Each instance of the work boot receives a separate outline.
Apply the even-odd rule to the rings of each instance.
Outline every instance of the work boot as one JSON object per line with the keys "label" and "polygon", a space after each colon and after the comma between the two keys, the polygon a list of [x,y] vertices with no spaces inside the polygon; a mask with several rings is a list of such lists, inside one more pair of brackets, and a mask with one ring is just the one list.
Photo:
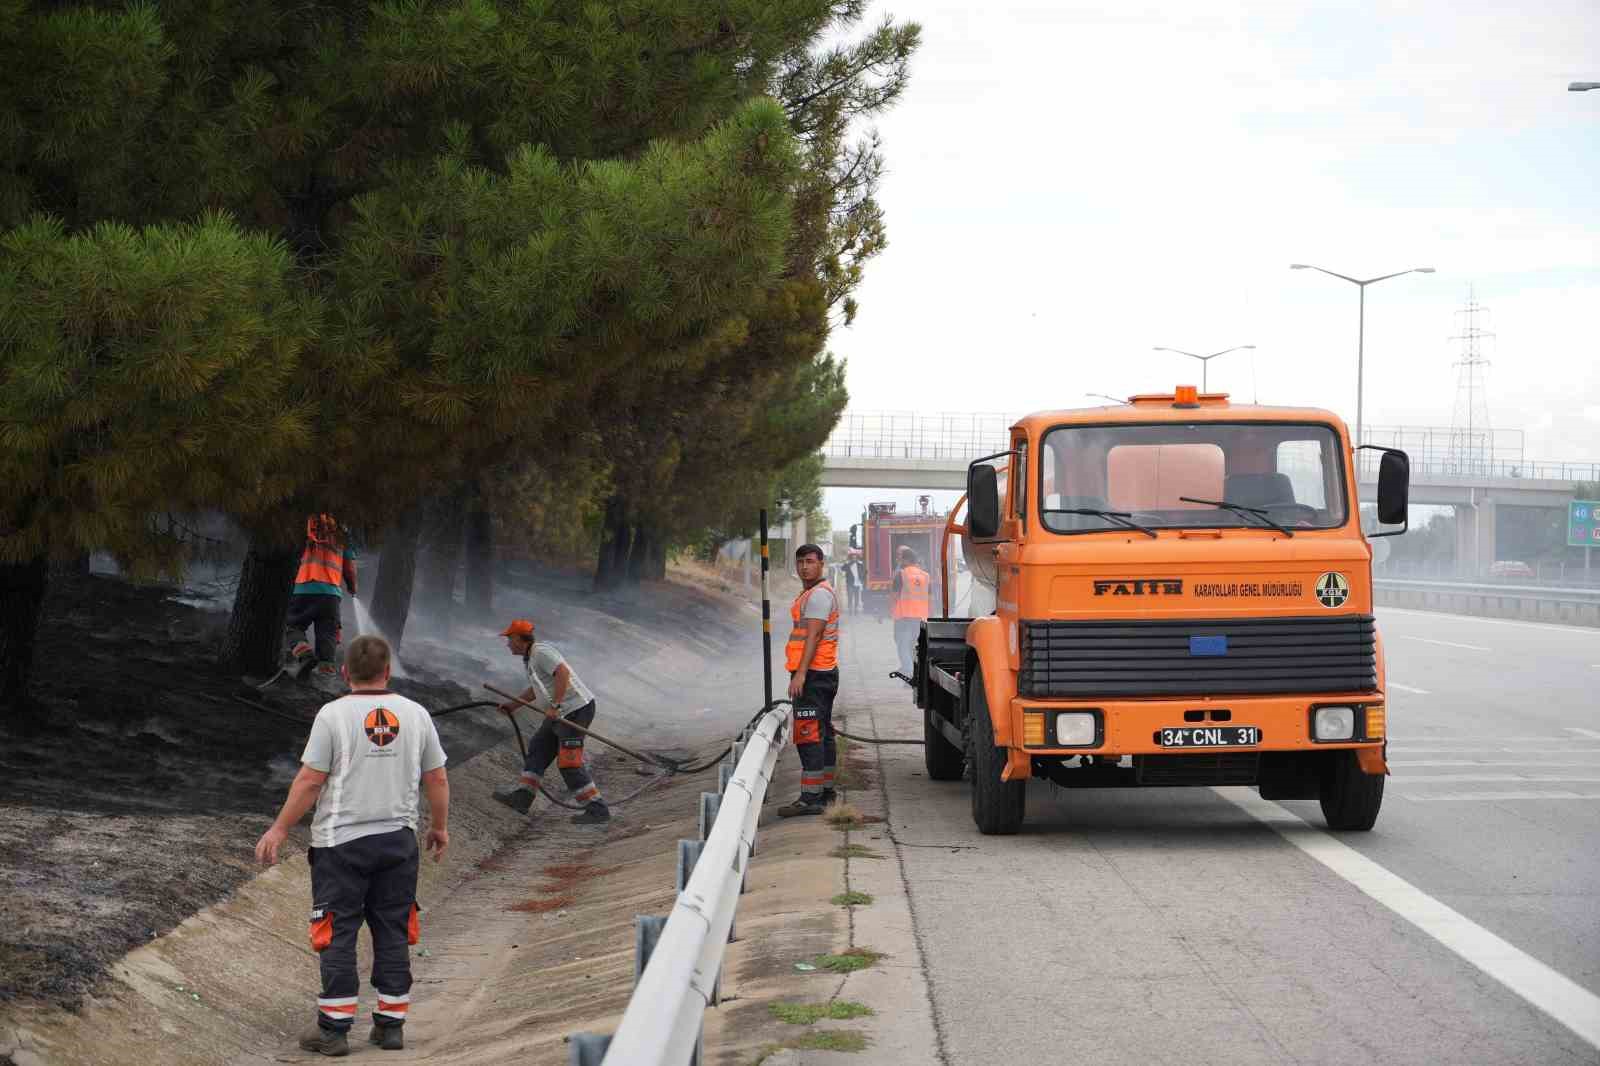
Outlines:
{"label": "work boot", "polygon": [[574,825],[607,825],[612,818],[608,808],[603,802],[595,801],[587,805],[584,811],[574,816],[570,820]]}
{"label": "work boot", "polygon": [[374,1023],[369,1034],[369,1043],[379,1046],[382,1050],[400,1050],[404,1049],[403,1030],[403,1023],[380,1024]]}
{"label": "work boot", "polygon": [[777,809],[776,814],[783,818],[823,814],[824,806],[820,795],[802,793],[799,798],[791,803]]}
{"label": "work boot", "polygon": [[522,786],[515,786],[508,789],[496,790],[493,794],[493,799],[509,807],[520,814],[526,815],[530,809],[534,800],[534,794],[532,790]]}
{"label": "work boot", "polygon": [[349,1054],[350,1050],[346,1033],[325,1028],[319,1024],[300,1038],[299,1045],[301,1049],[329,1057],[342,1057]]}

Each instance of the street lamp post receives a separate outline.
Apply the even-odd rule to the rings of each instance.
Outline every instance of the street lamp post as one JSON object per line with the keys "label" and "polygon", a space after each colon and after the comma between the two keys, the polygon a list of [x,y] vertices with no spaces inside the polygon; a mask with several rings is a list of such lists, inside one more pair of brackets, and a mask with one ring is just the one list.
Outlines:
{"label": "street lamp post", "polygon": [[1241,345],[1206,355],[1202,355],[1172,348],[1156,346],[1153,350],[1169,352],[1194,358],[1202,362],[1202,392],[1207,391],[1208,385],[1208,377],[1207,373],[1209,361],[1221,355],[1238,350],[1252,350],[1257,346],[1251,345]]}
{"label": "street lamp post", "polygon": [[1581,92],[1595,90],[1600,90],[1600,82],[1571,82],[1568,87],[1568,91]]}
{"label": "street lamp post", "polygon": [[1356,436],[1355,442],[1358,447],[1363,443],[1362,433],[1363,429],[1364,341],[1364,299],[1366,286],[1385,280],[1411,273],[1435,273],[1434,267],[1413,268],[1364,280],[1354,278],[1313,265],[1290,264],[1291,270],[1312,269],[1357,285],[1360,292],[1358,316],[1358,370]]}

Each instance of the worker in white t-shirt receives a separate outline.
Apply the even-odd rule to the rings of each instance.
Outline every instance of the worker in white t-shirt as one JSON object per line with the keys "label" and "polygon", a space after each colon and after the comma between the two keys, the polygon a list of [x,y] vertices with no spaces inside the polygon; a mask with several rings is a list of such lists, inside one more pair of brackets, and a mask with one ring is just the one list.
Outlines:
{"label": "worker in white t-shirt", "polygon": [[[522,659],[530,685],[520,698],[541,708],[547,717],[527,746],[524,767],[516,785],[494,792],[494,799],[526,815],[550,763],[554,760],[573,799],[585,808],[570,820],[578,825],[605,825],[612,815],[587,769],[584,751],[584,734],[563,724],[569,721],[588,728],[596,715],[595,697],[553,643],[536,641],[533,622],[517,618],[503,632],[509,650]],[[506,702],[499,709],[510,716],[519,705]]]}
{"label": "worker in white t-shirt", "polygon": [[416,834],[419,792],[425,789],[431,814],[424,844],[438,862],[448,846],[449,789],[445,768],[446,757],[429,713],[417,703],[388,691],[391,657],[388,643],[375,636],[361,636],[351,643],[343,670],[352,692],[323,706],[314,720],[297,775],[277,819],[255,846],[258,861],[273,864],[288,832],[315,805],[309,853],[313,901],[309,929],[312,950],[319,955],[322,984],[315,1027],[299,1040],[302,1049],[330,1056],[348,1055],[348,1034],[357,1013],[358,991],[356,941],[363,922],[369,927],[373,948],[372,980],[377,998],[369,1041],[387,1050],[401,1049],[412,984],[408,947],[420,935],[416,900],[419,852]]}

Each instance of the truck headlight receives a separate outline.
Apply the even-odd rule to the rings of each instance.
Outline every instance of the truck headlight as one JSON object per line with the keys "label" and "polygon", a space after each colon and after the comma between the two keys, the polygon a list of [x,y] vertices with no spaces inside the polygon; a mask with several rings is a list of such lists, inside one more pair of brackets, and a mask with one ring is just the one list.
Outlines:
{"label": "truck headlight", "polygon": [[1347,741],[1354,739],[1356,718],[1354,708],[1349,706],[1328,706],[1315,709],[1313,716],[1313,739],[1322,742]]}
{"label": "truck headlight", "polygon": [[1098,730],[1095,712],[1059,712],[1055,717],[1056,743],[1061,746],[1080,747],[1090,747],[1095,745]]}

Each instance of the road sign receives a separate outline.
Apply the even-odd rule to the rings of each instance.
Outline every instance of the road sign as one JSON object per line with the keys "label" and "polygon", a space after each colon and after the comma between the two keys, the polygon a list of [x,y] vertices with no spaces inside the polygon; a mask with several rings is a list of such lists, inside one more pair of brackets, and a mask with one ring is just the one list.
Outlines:
{"label": "road sign", "polygon": [[1568,538],[1567,545],[1574,547],[1600,547],[1600,501],[1573,500],[1569,502]]}

